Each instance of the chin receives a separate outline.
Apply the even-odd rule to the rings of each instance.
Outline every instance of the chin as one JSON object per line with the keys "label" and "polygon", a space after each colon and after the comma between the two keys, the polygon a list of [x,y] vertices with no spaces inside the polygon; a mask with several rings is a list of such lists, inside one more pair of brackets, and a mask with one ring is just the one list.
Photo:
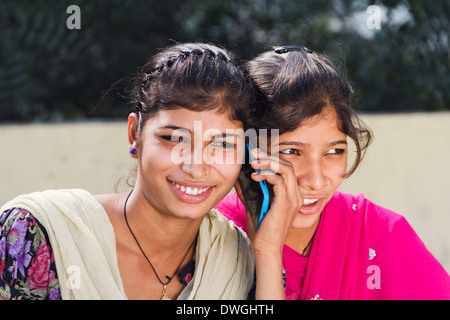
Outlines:
{"label": "chin", "polygon": [[186,219],[190,219],[194,220],[204,218],[205,215],[213,208],[208,205],[190,204],[184,204],[180,207],[174,208],[173,210],[169,210],[172,212],[172,215],[178,218]]}
{"label": "chin", "polygon": [[311,215],[306,216],[299,213],[298,213],[294,219],[293,224],[292,222],[291,228],[296,229],[306,229],[311,227],[316,223],[320,216],[320,213],[318,213]]}

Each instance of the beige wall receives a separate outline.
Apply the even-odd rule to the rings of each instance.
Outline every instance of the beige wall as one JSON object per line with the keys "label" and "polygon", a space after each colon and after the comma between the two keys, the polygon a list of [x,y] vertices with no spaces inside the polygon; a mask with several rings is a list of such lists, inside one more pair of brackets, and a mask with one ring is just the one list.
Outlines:
{"label": "beige wall", "polygon": [[[431,251],[450,273],[450,167],[450,113],[419,113],[417,114],[379,115],[362,116],[374,132],[375,140],[359,170],[341,186],[340,191],[355,193],[363,192],[372,201],[404,215]],[[2,151],[0,159],[0,205],[18,194],[53,188],[83,188],[93,193],[114,192],[116,183],[124,176],[125,178],[134,164],[129,155],[126,135],[126,122],[83,122],[48,125],[0,125],[0,146]],[[118,190],[123,190],[126,186],[122,183]]]}
{"label": "beige wall", "polygon": [[0,125],[0,145],[2,152],[0,160],[0,175],[2,182],[0,186],[0,204],[18,194],[46,189],[61,188],[84,188],[93,193],[114,192],[115,185],[120,178],[127,175],[133,163],[128,155],[127,130],[127,122],[83,122],[79,123],[72,123],[41,125]]}

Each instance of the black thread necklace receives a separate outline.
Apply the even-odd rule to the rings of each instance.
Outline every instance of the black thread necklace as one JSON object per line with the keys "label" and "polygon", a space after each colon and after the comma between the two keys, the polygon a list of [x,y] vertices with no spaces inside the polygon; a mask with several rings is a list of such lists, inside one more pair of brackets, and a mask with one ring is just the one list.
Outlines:
{"label": "black thread necklace", "polygon": [[307,245],[302,252],[302,256],[305,256],[306,250],[308,249],[314,238],[316,231],[315,231],[313,235],[309,241]]}
{"label": "black thread necklace", "polygon": [[162,282],[154,267],[147,256],[143,250],[141,246],[128,223],[126,212],[126,208],[128,200],[133,190],[128,194],[124,206],[124,216],[126,224],[131,234],[135,240],[140,250],[150,265],[158,280],[163,286],[162,294],[163,292],[163,294],[160,300],[171,300],[167,295],[167,286],[171,281],[177,274],[180,268],[197,239],[197,236],[195,237],[188,250],[184,256],[182,260],[178,266],[172,277],[167,276],[165,277],[169,280],[166,282]]}
{"label": "black thread necklace", "polygon": [[[307,245],[302,252],[302,256],[305,256],[306,251],[311,244],[315,236],[318,226],[319,225],[317,225],[315,230]],[[320,223],[321,215],[319,216],[319,220],[318,224]]]}

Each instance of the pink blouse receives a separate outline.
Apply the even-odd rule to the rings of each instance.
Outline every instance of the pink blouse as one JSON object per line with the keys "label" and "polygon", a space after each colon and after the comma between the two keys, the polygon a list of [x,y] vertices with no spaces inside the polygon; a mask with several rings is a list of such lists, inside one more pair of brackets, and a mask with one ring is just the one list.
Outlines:
{"label": "pink blouse", "polygon": [[309,259],[303,256],[299,253],[288,246],[286,244],[283,249],[283,264],[286,277],[286,290],[285,288],[286,299],[291,300],[299,300],[302,289],[303,284]]}
{"label": "pink blouse", "polygon": [[[336,192],[324,208],[311,248],[309,258],[304,257],[285,245],[283,252],[283,264],[286,276],[286,299],[391,299],[450,299],[450,276],[438,261],[429,251],[403,216],[377,205],[366,199],[362,194],[354,195]],[[215,208],[237,225],[247,230],[245,210],[236,193],[233,193],[224,198]]]}

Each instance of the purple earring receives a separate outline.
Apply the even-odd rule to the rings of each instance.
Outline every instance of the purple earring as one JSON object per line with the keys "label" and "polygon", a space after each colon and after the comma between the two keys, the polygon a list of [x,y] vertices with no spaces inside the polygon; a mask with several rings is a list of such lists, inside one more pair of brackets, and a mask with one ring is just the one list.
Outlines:
{"label": "purple earring", "polygon": [[132,147],[132,149],[131,147],[129,151],[130,153],[130,154],[134,156],[135,155],[137,151],[136,148]]}

